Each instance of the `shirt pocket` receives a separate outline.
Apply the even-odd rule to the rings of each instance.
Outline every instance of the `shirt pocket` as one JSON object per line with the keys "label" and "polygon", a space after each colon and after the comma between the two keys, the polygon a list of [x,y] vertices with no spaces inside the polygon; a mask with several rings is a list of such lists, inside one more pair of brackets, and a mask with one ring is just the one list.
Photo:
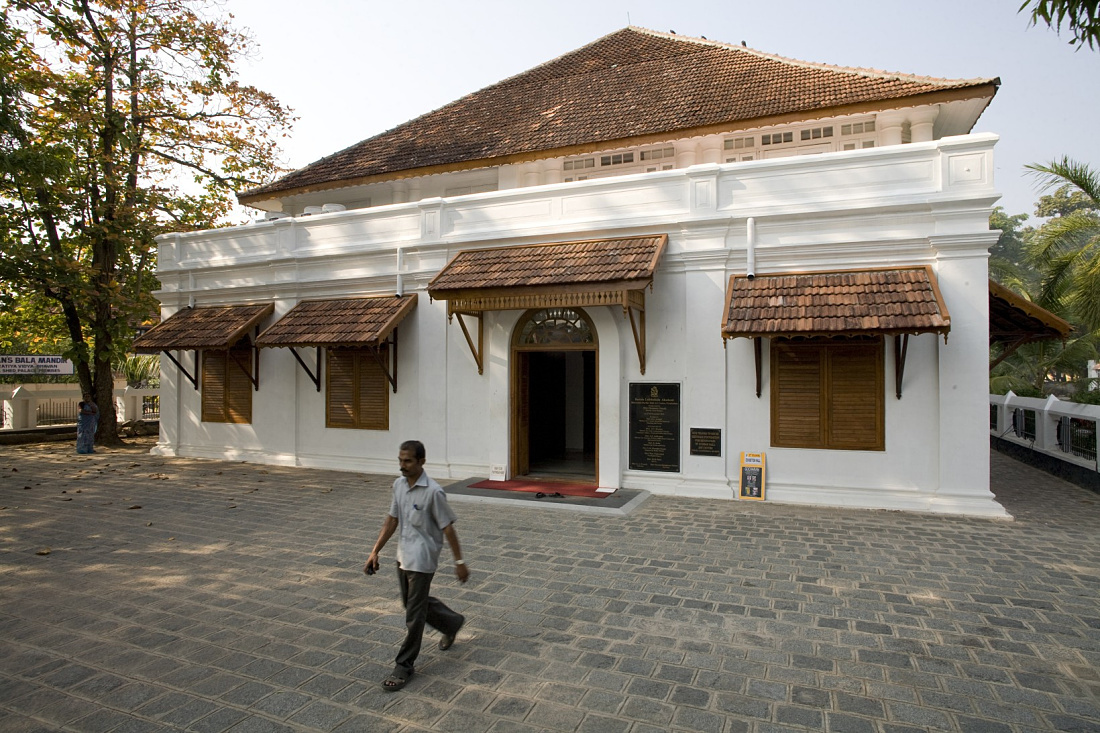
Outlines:
{"label": "shirt pocket", "polygon": [[423,529],[427,522],[427,511],[425,506],[414,504],[409,517],[410,525],[418,529]]}

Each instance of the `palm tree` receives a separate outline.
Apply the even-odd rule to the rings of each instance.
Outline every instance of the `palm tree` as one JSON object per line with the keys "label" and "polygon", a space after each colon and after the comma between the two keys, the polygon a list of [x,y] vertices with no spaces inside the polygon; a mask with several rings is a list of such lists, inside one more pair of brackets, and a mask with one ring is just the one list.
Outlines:
{"label": "palm tree", "polygon": [[1028,260],[1043,273],[1037,303],[1052,312],[1069,314],[1074,322],[1083,324],[1088,331],[1096,331],[1100,326],[1100,175],[1088,165],[1064,157],[1045,165],[1035,164],[1026,166],[1040,182],[1042,190],[1050,190],[1068,185],[1081,193],[1091,205],[1053,218],[1036,231],[1028,246]]}

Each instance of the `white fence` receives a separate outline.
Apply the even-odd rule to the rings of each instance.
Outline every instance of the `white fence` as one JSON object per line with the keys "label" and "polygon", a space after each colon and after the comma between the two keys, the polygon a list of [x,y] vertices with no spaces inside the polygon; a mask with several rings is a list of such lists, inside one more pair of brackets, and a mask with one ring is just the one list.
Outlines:
{"label": "white fence", "polygon": [[[0,385],[0,397],[2,408],[0,430],[19,430],[52,425],[75,424],[79,401],[83,398],[78,384],[24,384],[20,385]],[[126,386],[124,381],[116,380],[114,394],[118,422],[159,418],[159,389],[139,389]]]}
{"label": "white fence", "polygon": [[1100,406],[1061,401],[1053,396],[1044,399],[1019,397],[1010,391],[1004,395],[990,395],[990,433],[1004,440],[1074,465],[1094,471],[1100,470],[1097,463],[1098,439],[1097,423],[1100,419]]}

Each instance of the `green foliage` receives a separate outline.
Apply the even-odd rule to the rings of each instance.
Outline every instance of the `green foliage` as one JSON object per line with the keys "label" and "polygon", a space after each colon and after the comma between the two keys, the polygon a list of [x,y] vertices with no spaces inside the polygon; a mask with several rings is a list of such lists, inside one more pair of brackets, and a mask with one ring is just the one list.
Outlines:
{"label": "green foliage", "polygon": [[1007,287],[1017,291],[1026,291],[1038,283],[1039,275],[1026,259],[1026,241],[1033,234],[1034,228],[1022,226],[1029,217],[1025,214],[1007,215],[1003,207],[997,206],[991,214],[989,223],[990,229],[1001,231],[998,241],[991,247],[989,265],[991,277]]}
{"label": "green foliage", "polygon": [[1073,394],[1072,397],[1072,401],[1079,403],[1085,404],[1100,405],[1100,390],[1094,389],[1087,389]]}
{"label": "green foliage", "polygon": [[1079,323],[1089,331],[1100,329],[1100,176],[1087,165],[1065,158],[1045,165],[1029,165],[1028,169],[1046,189],[1060,189],[1069,184],[1090,205],[1076,208],[1063,215],[1052,218],[1037,231],[1028,244],[1028,261],[1043,273],[1036,301],[1042,306],[1058,314],[1066,313],[1070,322]]}
{"label": "green foliage", "polygon": [[128,354],[116,364],[115,371],[126,380],[127,385],[131,387],[158,387],[160,371],[159,356],[150,354]]}
{"label": "green foliage", "polygon": [[1060,216],[1066,216],[1077,211],[1096,211],[1096,205],[1083,191],[1075,189],[1070,183],[1059,187],[1051,194],[1041,196],[1036,205],[1035,216],[1045,218]]}
{"label": "green foliage", "polygon": [[[197,0],[14,0],[0,11],[0,302],[22,304],[21,319],[42,326],[41,336],[56,340],[64,333],[83,389],[96,395],[112,389],[112,365],[125,353],[136,326],[155,312],[155,237],[162,233],[217,226],[231,210],[234,190],[256,186],[278,172],[275,142],[290,123],[290,114],[272,96],[238,81],[233,66],[250,51],[249,39],[213,15],[218,6]],[[100,399],[102,439],[110,442],[114,428],[113,401]]]}
{"label": "green foliage", "polygon": [[1030,11],[1031,24],[1035,25],[1041,22],[1061,33],[1063,24],[1072,35],[1069,44],[1081,47],[1086,44],[1091,50],[1100,47],[1100,2],[1096,0],[1025,0],[1017,12],[1023,12],[1033,5]]}
{"label": "green foliage", "polygon": [[[1062,396],[1084,395],[1091,383],[1087,374],[1087,361],[1097,359],[1100,340],[1100,178],[1089,166],[1064,158],[1047,164],[1027,166],[1044,190],[1053,190],[1054,194],[1041,197],[1036,211],[1052,217],[1038,229],[1020,229],[1024,216],[1007,216],[998,208],[991,217],[991,227],[1004,230],[990,265],[992,276],[1014,291],[1074,325],[1074,331],[1065,344],[1049,341],[1026,344],[999,364],[991,373],[990,390],[996,394],[1010,390],[1022,396],[1040,396],[1057,388]],[[1001,347],[996,347],[990,357],[998,357]]]}

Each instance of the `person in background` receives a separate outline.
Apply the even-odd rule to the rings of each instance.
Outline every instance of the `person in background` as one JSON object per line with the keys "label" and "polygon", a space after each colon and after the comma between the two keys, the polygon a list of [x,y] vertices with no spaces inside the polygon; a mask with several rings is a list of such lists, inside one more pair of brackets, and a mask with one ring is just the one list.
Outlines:
{"label": "person in background", "polygon": [[466,619],[430,594],[430,586],[437,568],[444,537],[448,543],[454,557],[456,578],[464,584],[469,578],[469,570],[463,559],[454,524],[456,517],[441,486],[422,470],[426,459],[425,445],[418,441],[407,441],[401,444],[398,456],[401,476],[394,481],[392,503],[375,544],[365,564],[364,572],[371,576],[379,569],[379,554],[394,533],[400,529],[397,557],[398,579],[402,602],[406,610],[406,636],[396,656],[394,672],[382,682],[383,689],[392,692],[402,689],[414,673],[416,659],[420,651],[425,623],[442,632],[439,649],[448,650]]}
{"label": "person in background", "polygon": [[97,405],[93,402],[90,394],[84,394],[83,399],[79,404],[79,411],[77,423],[77,436],[76,453],[81,454],[88,454],[95,453],[94,446],[94,438],[97,430],[99,417]]}

